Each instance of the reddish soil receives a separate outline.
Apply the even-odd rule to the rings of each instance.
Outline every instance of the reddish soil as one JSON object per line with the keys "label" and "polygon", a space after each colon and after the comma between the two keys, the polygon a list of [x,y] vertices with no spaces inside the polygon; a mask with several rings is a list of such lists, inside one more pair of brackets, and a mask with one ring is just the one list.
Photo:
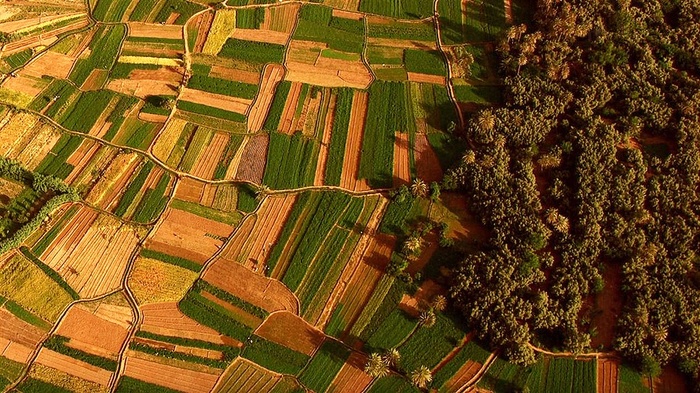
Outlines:
{"label": "reddish soil", "polygon": [[216,108],[241,114],[246,114],[247,111],[253,100],[236,97],[232,97],[224,95],[211,93],[203,91],[185,88],[182,92],[180,99]]}
{"label": "reddish soil", "polygon": [[206,40],[214,18],[214,12],[207,12],[198,16],[192,21],[190,21],[190,24],[194,23],[197,28],[197,36],[194,47],[189,49],[195,53],[201,53],[205,44]]}
{"label": "reddish soil", "polygon": [[75,60],[74,58],[65,55],[50,51],[47,51],[26,67],[23,71],[24,74],[28,76],[39,77],[46,75],[61,79],[66,79],[68,76]]}
{"label": "reddish soil", "polygon": [[130,256],[137,243],[138,239],[132,229],[107,216],[98,217],[98,213],[91,209],[83,207],[62,230],[40,258],[48,265],[55,270],[83,297],[93,297],[103,294],[120,287],[121,278],[126,268]]}
{"label": "reddish soil", "polygon": [[668,367],[662,370],[661,375],[653,380],[653,393],[685,393],[689,391],[683,375],[672,367]]}
{"label": "reddish soil", "polygon": [[357,352],[352,352],[352,353],[335,378],[327,391],[329,393],[360,393],[364,392],[374,379],[364,372],[364,367],[367,361],[367,357],[361,353]]}
{"label": "reddish soil", "polygon": [[504,0],[505,13],[506,19],[506,23],[508,24],[512,24],[513,22],[512,1],[510,0]]}
{"label": "reddish soil", "polygon": [[363,14],[358,12],[349,11],[338,9],[333,9],[332,14],[332,16],[340,18],[356,20],[358,21],[362,20],[363,16]]}
{"label": "reddish soil", "polygon": [[361,191],[368,190],[369,186],[365,179],[359,179],[359,169],[362,152],[362,144],[367,111],[368,95],[366,92],[355,91],[353,100],[344,157],[343,170],[340,184],[342,188],[354,191]]}
{"label": "reddish soil", "polygon": [[79,15],[84,13],[65,13],[61,14],[48,16],[42,16],[0,23],[0,32],[11,33],[11,32],[27,28],[44,23],[46,23],[58,19],[74,15]]}
{"label": "reddish soil", "polygon": [[423,270],[439,247],[439,237],[434,231],[430,231],[423,240],[423,249],[419,257],[412,261],[407,268],[406,272],[412,275]]}
{"label": "reddish soil", "polygon": [[220,161],[229,141],[229,134],[221,133],[215,133],[211,141],[207,147],[203,149],[197,161],[192,170],[192,175],[206,179],[213,179],[216,168]]}
{"label": "reddish soil", "polygon": [[466,197],[462,195],[454,193],[442,193],[441,200],[450,213],[456,215],[457,219],[451,218],[447,220],[449,227],[449,236],[463,241],[467,240],[478,241],[483,241],[487,239],[489,235],[488,231],[483,227],[471,213],[468,208],[468,201]]}
{"label": "reddish soil", "polygon": [[404,294],[402,299],[398,306],[401,309],[410,315],[418,317],[421,311],[425,310],[437,294],[446,295],[446,289],[431,279],[423,283],[413,296],[406,294]]}
{"label": "reddish soil", "polygon": [[39,35],[31,35],[25,38],[15,41],[4,46],[3,55],[7,55],[21,51],[25,49],[41,45],[48,46],[57,40],[59,35],[87,26],[90,22],[86,18],[82,18],[76,22],[58,29]]}
{"label": "reddish soil", "polygon": [[176,85],[181,83],[183,76],[182,68],[172,67],[160,67],[160,68],[152,70],[137,69],[132,71],[129,75],[128,79],[131,80],[146,81],[150,80],[176,84]]}
{"label": "reddish soil", "polygon": [[603,275],[604,283],[603,291],[598,295],[596,301],[597,309],[603,311],[595,316],[592,321],[597,331],[597,335],[591,339],[591,348],[597,348],[601,345],[607,349],[611,349],[615,335],[615,328],[622,306],[622,300],[620,291],[621,283],[621,266],[616,264],[606,263]]}
{"label": "reddish soil", "polygon": [[34,97],[38,96],[44,89],[43,86],[36,82],[32,77],[28,77],[21,74],[14,77],[7,77],[2,85],[3,88],[23,93],[29,96]]}
{"label": "reddish soil", "polygon": [[428,83],[442,85],[446,85],[446,78],[443,76],[426,74],[407,72],[408,80],[413,82]]}
{"label": "reddish soil", "polygon": [[94,69],[87,78],[84,82],[80,88],[85,91],[93,90],[97,90],[101,88],[104,83],[107,79],[108,74],[109,70]]}
{"label": "reddish soil", "polygon": [[111,372],[62,354],[43,348],[42,348],[36,360],[37,363],[50,367],[74,376],[80,378],[105,386],[108,385],[112,374]]}
{"label": "reddish soil", "polygon": [[301,318],[289,312],[281,311],[270,315],[262,325],[254,332],[259,336],[287,347],[295,351],[303,353],[308,355],[312,355],[324,340],[325,336],[322,332],[318,331]]}
{"label": "reddish soil", "polygon": [[0,338],[0,348],[3,348],[0,351],[0,355],[8,359],[21,363],[27,363],[32,354],[34,348],[25,346],[1,337]]}
{"label": "reddish soil", "polygon": [[180,14],[178,13],[172,12],[168,18],[165,23],[170,25],[175,23],[176,21],[180,16]]}
{"label": "reddish soil", "polygon": [[[261,80],[260,72],[247,71],[216,65],[212,65],[209,76],[228,80],[257,85]],[[282,66],[270,64],[266,68],[278,68],[283,72]],[[262,79],[265,80],[265,72],[269,71],[264,71]]]}
{"label": "reddish soil", "polygon": [[333,95],[331,98],[326,116],[324,120],[324,128],[315,175],[314,184],[318,186],[323,185],[324,181],[326,166],[331,138],[331,134],[333,126],[334,115],[337,102],[337,96]]}
{"label": "reddish soil", "polygon": [[146,247],[153,250],[188,259],[202,264],[211,257],[223,244],[223,239],[229,236],[233,230],[232,226],[217,222],[188,212],[176,209],[167,209],[164,218],[153,237],[148,240]]}
{"label": "reddish soil", "polygon": [[133,357],[127,357],[124,375],[150,383],[188,393],[207,393],[211,391],[218,380],[218,375],[189,370],[150,361]]}
{"label": "reddish soil", "polygon": [[407,132],[396,132],[395,135],[394,156],[393,181],[394,188],[403,185],[407,185],[411,182],[410,159],[409,154],[410,146]]}
{"label": "reddish soil", "polygon": [[143,323],[141,329],[145,331],[157,334],[201,340],[209,342],[222,344],[225,342],[222,337],[218,332],[195,321],[180,312],[176,303],[158,303],[141,306],[141,310],[144,316]]}
{"label": "reddish soil", "polygon": [[[284,73],[284,68],[280,65],[270,64],[265,67],[263,72],[262,81],[258,95],[251,109],[248,120],[249,132],[254,133],[258,132],[262,129],[264,122],[274,98],[275,90],[279,82],[283,79]],[[212,67],[212,72],[215,70]]]}
{"label": "reddish soil", "polygon": [[285,134],[292,135],[296,130],[294,118],[299,98],[302,91],[303,84],[298,82],[291,83],[291,85],[280,120],[278,127],[278,131]]}
{"label": "reddish soil", "polygon": [[282,45],[286,45],[289,39],[289,33],[269,30],[264,31],[257,29],[246,29],[236,28],[232,35],[233,38],[250,41],[255,41]]}
{"label": "reddish soil", "polygon": [[267,197],[263,202],[255,215],[248,217],[245,222],[234,235],[222,254],[224,258],[242,264],[255,272],[263,272],[269,255],[281,232],[296,200],[296,195],[288,194],[281,197]]}
{"label": "reddish soil", "polygon": [[443,178],[443,173],[437,156],[429,142],[425,134],[416,134],[414,148],[415,164],[418,177],[428,183],[435,181],[438,182]]}
{"label": "reddish soil", "polygon": [[469,360],[463,365],[451,379],[447,381],[443,388],[445,393],[455,393],[460,391],[463,387],[465,385],[477,375],[483,364]]}
{"label": "reddish soil", "polygon": [[417,49],[428,50],[437,50],[437,45],[435,41],[428,41],[406,40],[399,39],[385,38],[368,37],[367,42],[368,45],[377,46],[381,46],[403,48]]}
{"label": "reddish soil", "polygon": [[212,284],[236,296],[271,312],[283,310],[294,314],[298,313],[297,300],[287,287],[280,282],[255,273],[240,264],[221,258],[215,261],[207,271],[203,278]]}
{"label": "reddish soil", "polygon": [[106,88],[117,92],[138,97],[144,99],[148,96],[155,95],[173,95],[177,94],[177,90],[176,85],[170,82],[166,82],[157,80],[122,79],[121,79],[109,81]]}
{"label": "reddish soil", "polygon": [[361,89],[366,89],[371,82],[372,78],[370,71],[361,61],[351,61],[339,59],[333,59],[319,56],[316,60],[315,64],[309,64],[297,61],[287,61],[286,65],[289,72],[286,77],[286,80],[300,82],[327,87],[349,87]]}
{"label": "reddish soil", "polygon": [[145,37],[169,39],[182,39],[182,26],[170,25],[152,24],[136,22],[128,22],[130,36],[135,37]]}
{"label": "reddish soil", "polygon": [[139,119],[147,122],[156,123],[164,123],[167,121],[168,117],[167,115],[163,115],[147,113],[139,113],[138,117]]}
{"label": "reddish soil", "polygon": [[205,186],[205,183],[199,181],[191,178],[185,177],[178,184],[175,194],[175,198],[186,201],[190,202],[199,203],[203,194]]}
{"label": "reddish soil", "polygon": [[19,319],[9,312],[4,309],[0,309],[0,355],[11,358],[11,359],[25,363],[32,350],[38,343],[44,335],[44,331]]}
{"label": "reddish soil", "polygon": [[250,138],[244,149],[236,175],[236,180],[241,180],[248,181],[259,184],[262,183],[266,162],[269,137],[267,134],[256,134]]}
{"label": "reddish soil", "polygon": [[617,393],[618,389],[618,375],[619,361],[608,359],[599,359],[598,362],[597,381],[598,385],[597,393]]}
{"label": "reddish soil", "polygon": [[73,306],[61,322],[56,332],[58,334],[70,338],[69,346],[97,355],[115,359],[127,337],[128,331],[119,325],[102,319],[86,309],[80,306]]}

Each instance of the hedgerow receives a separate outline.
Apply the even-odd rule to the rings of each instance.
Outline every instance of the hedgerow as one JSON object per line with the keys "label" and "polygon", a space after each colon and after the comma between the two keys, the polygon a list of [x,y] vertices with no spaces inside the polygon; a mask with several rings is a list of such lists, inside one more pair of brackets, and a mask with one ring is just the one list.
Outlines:
{"label": "hedgerow", "polygon": [[196,292],[190,291],[179,303],[179,308],[184,314],[198,322],[228,336],[236,339],[242,342],[248,338],[253,331],[253,329],[237,321],[230,312],[217,304],[205,298]]}
{"label": "hedgerow", "polygon": [[66,337],[54,334],[44,342],[43,346],[48,349],[87,363],[100,368],[110,371],[116,371],[117,367],[117,362],[114,360],[95,355],[70,347],[66,345],[70,339]]}
{"label": "hedgerow", "polygon": [[229,293],[219,288],[214,286],[203,280],[197,280],[194,285],[193,290],[197,292],[205,291],[230,304],[252,315],[264,320],[269,314],[269,312],[262,308],[252,304]]}
{"label": "hedgerow", "polygon": [[245,347],[241,355],[242,356],[272,371],[285,374],[296,375],[301,371],[309,360],[309,356],[292,350],[286,347],[268,340],[254,334]]}
{"label": "hedgerow", "polygon": [[142,248],[140,252],[140,255],[145,258],[155,259],[164,262],[187,269],[192,271],[197,272],[201,271],[202,265],[190,260],[183,258],[174,256],[160,252]]}

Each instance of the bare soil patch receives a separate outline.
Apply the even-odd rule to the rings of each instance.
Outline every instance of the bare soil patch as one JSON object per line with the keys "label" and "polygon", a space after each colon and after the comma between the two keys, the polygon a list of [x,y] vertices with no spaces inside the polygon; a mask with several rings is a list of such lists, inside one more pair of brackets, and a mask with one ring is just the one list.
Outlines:
{"label": "bare soil patch", "polygon": [[236,177],[237,180],[241,180],[248,181],[259,184],[262,183],[266,162],[269,137],[267,134],[256,134],[249,139],[245,147],[237,170]]}
{"label": "bare soil patch", "polygon": [[245,115],[249,107],[252,103],[253,100],[236,97],[234,97],[186,88],[184,88],[180,97],[181,99],[199,104],[208,106]]}
{"label": "bare soil patch", "polygon": [[53,368],[66,373],[104,386],[108,386],[112,373],[108,371],[65,355],[43,348],[39,352],[36,362],[45,366]]}
{"label": "bare soil patch", "polygon": [[597,348],[601,345],[607,349],[612,349],[613,341],[615,337],[615,326],[622,308],[622,296],[620,289],[622,280],[621,265],[610,263],[606,263],[605,270],[603,274],[604,286],[602,291],[596,298],[596,308],[602,312],[596,314],[592,321],[597,331],[597,335],[591,339],[591,347]]}
{"label": "bare soil patch", "polygon": [[429,143],[426,134],[416,134],[414,146],[415,164],[418,177],[428,183],[435,181],[438,182],[443,178],[443,174],[438,157]]}
{"label": "bare soil patch", "polygon": [[280,65],[270,64],[265,67],[263,73],[262,80],[258,94],[254,103],[251,108],[248,120],[249,132],[254,133],[259,132],[263,126],[271,105],[274,98],[275,90],[277,86],[284,76],[284,68]]}
{"label": "bare soil patch", "polygon": [[395,135],[393,173],[393,181],[394,187],[398,187],[402,185],[408,185],[411,181],[410,161],[409,154],[410,147],[409,145],[408,132],[396,132]]}
{"label": "bare soil patch", "polygon": [[126,340],[128,332],[125,328],[117,324],[107,321],[103,319],[81,306],[73,306],[61,322],[56,333],[71,339],[69,343],[70,346],[76,348],[98,355],[113,358],[118,354],[124,341]]}
{"label": "bare soil patch", "polygon": [[144,316],[143,323],[141,327],[142,330],[157,334],[201,340],[221,344],[225,342],[222,337],[218,332],[191,319],[182,313],[178,308],[176,303],[157,303],[140,306]]}
{"label": "bare soil patch", "polygon": [[291,136],[296,130],[294,120],[297,104],[302,91],[303,84],[299,82],[293,82],[291,85],[278,126],[278,131]]}
{"label": "bare soil patch", "polygon": [[[342,9],[333,9],[332,15],[335,17],[354,20],[358,21],[362,19],[364,15],[362,13],[353,11],[349,11]],[[341,8],[349,3],[356,3],[356,1],[340,1]]]}
{"label": "bare soil patch", "polygon": [[361,393],[365,391],[374,379],[364,372],[364,367],[367,361],[367,357],[361,353],[357,352],[352,352],[350,356],[339,372],[336,376],[328,390],[329,393]]}
{"label": "bare soil patch", "polygon": [[215,170],[216,170],[217,166],[220,161],[229,141],[229,135],[224,133],[215,133],[209,145],[203,149],[192,171],[192,174],[199,177],[207,179],[213,179]]}
{"label": "bare soil patch", "polygon": [[653,382],[653,393],[685,393],[689,391],[683,375],[678,371],[672,367],[665,367],[658,378],[655,378]]}
{"label": "bare soil patch", "polygon": [[23,73],[28,76],[39,77],[46,75],[61,79],[66,79],[68,76],[75,60],[75,58],[51,51],[46,51],[44,54],[37,58],[30,64],[24,68]]}
{"label": "bare soil patch", "polygon": [[244,29],[236,28],[232,34],[232,38],[250,41],[255,41],[282,45],[286,45],[289,39],[290,33],[270,30],[248,29]]}
{"label": "bare soil patch", "polygon": [[39,84],[33,77],[25,76],[21,74],[14,77],[8,77],[2,85],[3,88],[25,94],[31,97],[36,97],[43,91],[44,87]]}
{"label": "bare soil patch", "polygon": [[145,81],[150,80],[171,83],[177,85],[182,82],[183,74],[182,68],[165,66],[158,69],[152,70],[141,69],[133,70],[129,75],[129,80],[134,80]]}
{"label": "bare soil patch", "polygon": [[211,391],[218,379],[218,375],[188,370],[133,357],[127,357],[124,375],[150,383],[188,393],[207,393]]}
{"label": "bare soil patch", "polygon": [[175,25],[167,25],[133,22],[128,23],[130,36],[135,37],[146,37],[168,39],[182,39],[182,27]]}
{"label": "bare soil patch", "polygon": [[326,87],[350,87],[360,89],[366,89],[369,85],[372,79],[371,73],[361,61],[350,61],[338,59],[331,59],[323,57],[319,57],[314,65],[296,61],[287,61],[287,67],[289,71],[285,79],[291,81],[301,82]]}
{"label": "bare soil patch", "polygon": [[359,91],[354,93],[348,132],[348,136],[345,149],[343,168],[340,185],[343,188],[354,191],[361,191],[368,190],[369,186],[365,179],[359,179],[359,168],[361,157],[362,144],[367,111],[368,93]]}
{"label": "bare soil patch", "polygon": [[0,355],[8,357],[6,353],[12,353],[12,359],[24,363],[32,349],[37,345],[44,335],[44,331],[19,319],[9,312],[4,309],[0,309]]}
{"label": "bare soil patch", "polygon": [[138,97],[144,99],[149,96],[156,95],[174,95],[178,92],[175,83],[153,80],[123,79],[119,79],[117,80],[112,80],[107,84],[106,88],[117,92]]}
{"label": "bare soil patch", "polygon": [[413,82],[428,83],[434,84],[445,85],[446,83],[446,78],[443,76],[426,74],[407,72],[408,80]]}
{"label": "bare soil patch", "polygon": [[296,351],[309,355],[313,354],[325,339],[325,335],[314,328],[300,317],[286,311],[282,311],[270,315],[264,323],[256,330],[256,334],[262,337]]}
{"label": "bare soil patch", "polygon": [[190,48],[191,51],[195,53],[201,53],[206,42],[207,37],[213,21],[214,17],[214,12],[207,12],[198,16],[192,21],[189,23],[194,23],[197,28],[197,39],[196,37],[194,48]]}
{"label": "bare soil patch", "polygon": [[597,367],[598,368],[597,375],[598,388],[597,393],[618,393],[618,378],[619,362],[611,359],[599,359]]}
{"label": "bare soil patch", "polygon": [[[209,75],[213,77],[251,84],[259,84],[261,80],[260,72],[238,70],[240,69],[231,68],[218,65],[212,65]],[[269,64],[266,68],[277,67],[282,68],[278,65]],[[265,77],[265,73],[262,78],[264,81]]]}

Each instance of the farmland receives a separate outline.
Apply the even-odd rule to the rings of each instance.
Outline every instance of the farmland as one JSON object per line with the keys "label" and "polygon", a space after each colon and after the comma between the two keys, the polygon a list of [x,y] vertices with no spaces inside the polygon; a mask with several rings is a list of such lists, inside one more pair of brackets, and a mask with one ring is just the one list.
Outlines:
{"label": "farmland", "polygon": [[[585,35],[558,27],[562,36],[546,40],[554,48],[598,34],[601,51],[587,63],[559,63],[570,53],[518,61],[529,54],[525,36],[535,48],[544,45],[531,22],[537,8],[526,0],[321,0],[315,1],[231,0],[99,0],[31,1],[4,2],[0,9],[0,281],[0,391],[37,392],[436,392],[631,392],[662,384],[669,372],[653,379],[622,362],[612,346],[588,349],[585,340],[599,333],[588,313],[566,329],[588,329],[576,351],[549,343],[568,333],[548,327],[559,316],[546,314],[574,291],[558,275],[575,256],[603,253],[603,248],[585,249],[579,231],[585,221],[603,224],[633,217],[639,224],[606,243],[657,238],[693,230],[638,233],[661,219],[644,213],[661,205],[683,216],[695,206],[660,196],[663,189],[697,188],[684,182],[666,183],[676,161],[692,160],[681,143],[693,135],[690,127],[669,140],[635,124],[654,119],[659,135],[671,119],[695,116],[691,104],[665,109],[656,88],[624,93],[624,105],[585,108],[602,119],[588,128],[615,146],[607,163],[609,177],[649,182],[652,187],[644,198],[628,198],[623,185],[604,193],[621,197],[601,204],[566,205],[555,214],[549,209],[575,192],[557,174],[586,185],[587,179],[569,170],[579,157],[584,133],[554,136],[555,123],[564,130],[583,122],[580,112],[562,122],[561,109],[592,97],[608,97],[606,90],[566,94],[553,86],[599,65],[601,78],[629,51],[604,51],[613,29],[622,29],[628,14]],[[454,282],[481,275],[495,288],[513,277],[528,277],[528,285],[511,289],[517,301],[485,314],[477,307],[465,309],[459,293],[483,283],[455,289]],[[539,77],[553,87],[537,100],[548,117],[543,123],[530,122],[541,113],[534,110],[506,118],[493,106],[519,98],[517,106],[529,106],[523,96],[537,83],[501,78],[508,60],[525,76],[546,64]],[[475,320],[499,317],[505,323],[514,310],[532,316],[530,336],[508,324],[509,333],[527,338],[529,346],[489,345],[515,338],[484,334]],[[514,239],[508,264],[495,271],[481,260],[509,234]],[[692,60],[674,44],[650,54],[669,57],[660,69],[669,73]],[[542,196],[542,203],[511,216],[510,211],[493,207],[504,199],[517,206],[530,190]],[[681,342],[685,326],[671,325],[649,330],[645,343],[665,335]],[[671,274],[698,281],[690,250]],[[620,128],[607,127],[624,110],[637,116]],[[488,214],[515,221],[516,237],[509,224],[494,228]],[[574,252],[547,246],[559,238],[566,238]],[[656,105],[634,106],[643,95],[658,95]],[[649,250],[659,258],[674,254],[671,246]],[[376,376],[370,365],[380,359],[388,375]],[[608,252],[626,270],[625,255],[636,253]],[[556,229],[549,218],[556,217],[567,223],[567,232]],[[648,140],[666,153],[649,157]],[[564,20],[584,31],[589,20]],[[611,235],[602,230],[586,232],[586,239]],[[533,352],[529,363],[508,361]],[[659,80],[692,78],[690,72]],[[518,132],[505,133],[510,124],[520,124]],[[541,128],[551,134],[529,140]],[[557,281],[557,291],[539,290]],[[678,219],[691,228],[698,220]],[[634,321],[658,316],[639,313]],[[690,313],[675,302],[679,316]],[[499,294],[478,301],[497,302]],[[693,96],[680,88],[674,95]],[[624,127],[625,136],[610,137]],[[616,205],[614,215],[601,212]],[[638,163],[647,169],[629,172]],[[590,189],[606,189],[597,181]]]}

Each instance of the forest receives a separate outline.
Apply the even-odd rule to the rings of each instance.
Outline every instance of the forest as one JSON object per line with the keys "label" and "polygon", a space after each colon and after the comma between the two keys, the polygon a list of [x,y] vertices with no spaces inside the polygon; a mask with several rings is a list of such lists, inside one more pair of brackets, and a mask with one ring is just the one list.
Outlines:
{"label": "forest", "polygon": [[700,3],[690,0],[539,0],[533,24],[510,27],[497,47],[504,87],[504,103],[475,112],[466,125],[467,149],[459,165],[448,173],[443,185],[460,188],[471,197],[470,208],[490,234],[489,241],[467,256],[453,272],[451,294],[455,304],[479,335],[517,364],[532,364],[536,356],[533,346],[577,353],[599,351],[591,345],[598,331],[592,322],[597,300],[613,272],[618,272],[620,310],[611,347],[650,376],[668,365],[678,368],[700,387],[700,200],[698,196],[700,165]]}

